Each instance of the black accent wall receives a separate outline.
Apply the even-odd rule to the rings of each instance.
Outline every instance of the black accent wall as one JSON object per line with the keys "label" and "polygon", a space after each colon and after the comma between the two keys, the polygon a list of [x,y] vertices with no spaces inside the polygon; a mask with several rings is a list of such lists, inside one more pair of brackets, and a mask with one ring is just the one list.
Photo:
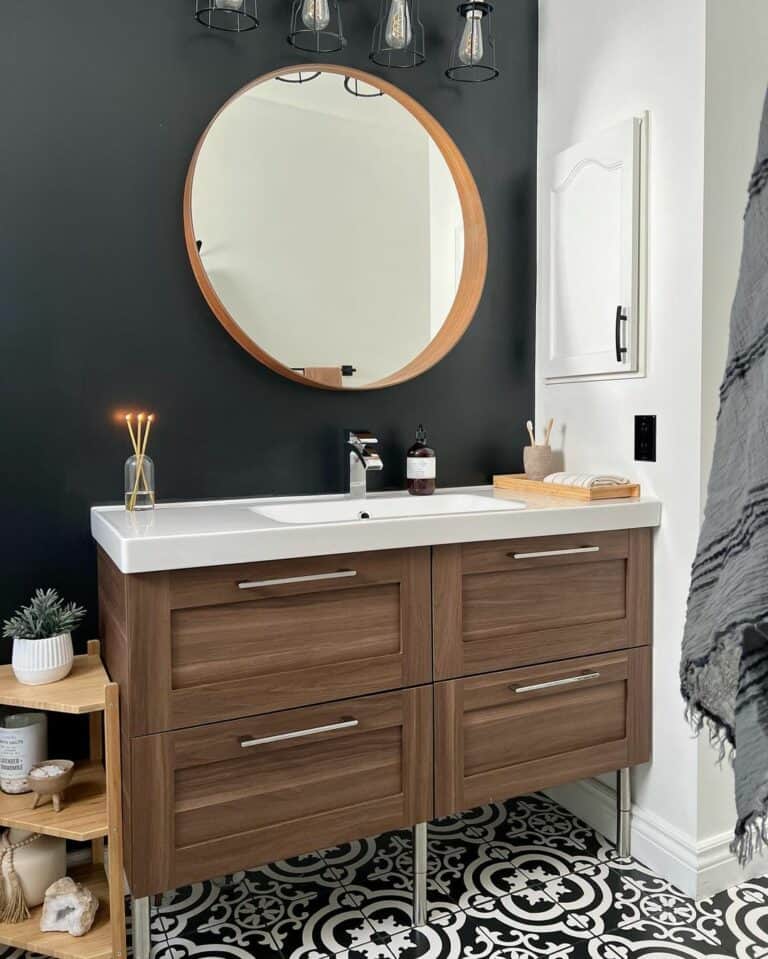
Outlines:
{"label": "black accent wall", "polygon": [[[262,28],[237,37],[206,32],[192,19],[193,0],[83,0],[41,3],[5,0],[0,35],[1,140],[0,145],[0,453],[2,520],[0,535],[0,617],[5,617],[39,585],[54,585],[93,611],[79,641],[96,628],[95,555],[89,532],[89,505],[121,499],[123,461],[130,451],[124,429],[112,420],[118,408],[149,408],[159,415],[152,446],[162,500],[341,491],[343,476],[340,449],[342,427],[369,427],[381,437],[385,471],[372,477],[371,488],[403,488],[405,452],[418,422],[424,422],[437,453],[440,486],[486,483],[493,471],[517,469],[533,399],[537,26],[536,0],[498,0],[496,19],[499,80],[478,86],[453,83],[443,75],[456,22],[450,0],[422,0],[429,61],[415,71],[379,71],[366,57],[377,0],[343,0],[348,48],[331,59],[383,74],[423,103],[449,131],[465,154],[483,197],[488,224],[490,252],[487,286],[474,323],[454,351],[428,373],[400,387],[354,395],[324,392],[282,380],[240,349],[208,311],[191,273],[182,237],[181,198],[185,174],[195,143],[211,116],[229,95],[262,72],[303,61],[286,43],[289,0],[261,0]],[[324,223],[305,227],[323,243]]]}

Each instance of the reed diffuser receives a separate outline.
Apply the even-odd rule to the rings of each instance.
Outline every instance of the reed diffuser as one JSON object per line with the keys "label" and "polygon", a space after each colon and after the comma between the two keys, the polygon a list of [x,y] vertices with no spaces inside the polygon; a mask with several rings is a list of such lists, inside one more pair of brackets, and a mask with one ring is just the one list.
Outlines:
{"label": "reed diffuser", "polygon": [[136,418],[136,425],[134,430],[134,413],[126,414],[125,419],[134,453],[125,462],[125,508],[129,511],[152,509],[155,505],[155,469],[153,460],[146,454],[151,427],[154,420],[154,414],[146,414],[142,412]]}

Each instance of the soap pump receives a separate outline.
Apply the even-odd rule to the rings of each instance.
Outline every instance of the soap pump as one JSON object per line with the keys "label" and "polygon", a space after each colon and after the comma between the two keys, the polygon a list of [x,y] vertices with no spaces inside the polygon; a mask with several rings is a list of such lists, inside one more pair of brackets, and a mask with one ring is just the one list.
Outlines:
{"label": "soap pump", "polygon": [[436,486],[436,455],[434,450],[427,445],[426,436],[423,425],[419,424],[416,435],[416,440],[407,453],[407,484],[408,492],[413,495],[430,495],[434,493]]}

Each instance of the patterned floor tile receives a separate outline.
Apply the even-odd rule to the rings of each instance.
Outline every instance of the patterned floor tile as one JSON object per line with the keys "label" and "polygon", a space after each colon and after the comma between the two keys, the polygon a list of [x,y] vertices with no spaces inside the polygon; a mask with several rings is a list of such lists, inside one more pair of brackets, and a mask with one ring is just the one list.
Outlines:
{"label": "patterned floor tile", "polygon": [[689,941],[680,941],[676,935],[662,941],[635,931],[622,930],[610,933],[600,938],[601,948],[600,959],[738,959],[738,954],[702,943],[693,943]]}
{"label": "patterned floor tile", "polygon": [[[326,862],[334,876],[344,884],[351,903],[360,909],[366,917],[374,935],[391,936],[411,928],[413,911],[413,842],[411,830],[398,830],[323,851]],[[428,838],[427,889],[430,908],[435,913],[451,912],[452,902],[438,878],[443,874],[447,876],[462,874],[457,858],[462,850],[447,839],[434,839],[430,834]]]}
{"label": "patterned floor tile", "polygon": [[586,941],[595,937],[581,923],[574,921],[574,916],[554,901],[543,888],[528,886],[500,899],[483,903],[468,910],[468,914],[480,920],[482,928],[494,939],[506,939],[511,933],[524,932],[533,936],[543,936],[546,940],[571,942]]}
{"label": "patterned floor tile", "polygon": [[479,921],[460,910],[450,914],[444,913],[441,917],[433,919],[425,926],[415,929],[409,929],[394,936],[388,944],[394,959],[474,959],[492,956],[493,948],[489,940],[481,933]]}
{"label": "patterned floor tile", "polygon": [[738,959],[763,959],[768,956],[768,876],[761,879],[754,879],[722,892],[706,901],[723,915],[727,929],[733,937],[733,955]]}
{"label": "patterned floor tile", "polygon": [[451,843],[450,853],[440,857],[443,865],[436,878],[445,894],[444,899],[464,910],[492,899],[498,899],[526,885],[528,879],[514,864],[518,849],[510,843],[494,840],[477,844],[468,841]]}
{"label": "patterned floor tile", "polygon": [[251,956],[255,959],[279,959],[279,951],[269,932],[267,920],[260,910],[253,910],[251,894],[243,882],[230,886],[222,886],[212,882],[205,882],[182,887],[169,896],[164,896],[162,904],[153,910],[153,926],[157,923],[161,925],[170,950],[167,959],[180,959],[187,956],[209,956],[214,959],[220,956],[244,958]]}
{"label": "patterned floor tile", "polygon": [[[211,882],[191,885],[167,894],[152,914],[152,959],[768,959],[768,877],[743,884],[698,904],[633,859],[620,860],[607,841],[546,797],[538,794],[468,811],[430,823],[428,835],[429,922],[422,928],[412,929],[412,832],[403,830],[276,863]],[[41,959],[22,950],[0,950],[0,959]]]}
{"label": "patterned floor tile", "polygon": [[[607,875],[590,877],[613,901],[606,917],[617,921],[615,929],[600,936],[608,947],[608,959],[627,959],[634,956],[705,957],[731,957],[735,959],[761,959],[768,954],[768,890],[757,883],[746,883],[698,903],[637,862],[624,860],[612,863]],[[585,873],[569,877],[562,884],[566,889],[558,901],[569,900],[576,907],[575,895],[578,888],[585,889]]]}
{"label": "patterned floor tile", "polygon": [[274,864],[247,872],[243,884],[247,897],[241,908],[240,921],[248,914],[253,924],[260,923],[269,934],[276,947],[286,959],[304,959],[317,953],[334,955],[363,946],[372,939],[372,931],[355,899],[319,854]]}
{"label": "patterned floor tile", "polygon": [[544,884],[544,892],[572,916],[572,921],[594,935],[602,935],[612,930],[647,931],[661,941],[679,927],[688,928],[688,937],[713,947],[721,943],[726,924],[722,911],[705,903],[697,904],[671,884],[657,876],[640,863],[632,859],[618,860],[603,863]]}
{"label": "patterned floor tile", "polygon": [[615,848],[603,836],[586,826],[577,826],[570,832],[561,832],[550,817],[551,832],[547,834],[529,832],[519,833],[509,839],[516,848],[513,865],[531,881],[547,881],[551,879],[588,869],[600,863],[609,861],[617,856]]}

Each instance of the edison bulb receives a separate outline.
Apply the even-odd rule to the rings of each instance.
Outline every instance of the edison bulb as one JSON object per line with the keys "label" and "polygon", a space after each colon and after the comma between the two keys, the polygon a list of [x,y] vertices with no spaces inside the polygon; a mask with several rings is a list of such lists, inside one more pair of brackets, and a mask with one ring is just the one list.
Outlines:
{"label": "edison bulb", "polygon": [[236,12],[242,10],[244,5],[244,0],[216,0],[215,5],[217,9],[223,9]]}
{"label": "edison bulb", "polygon": [[387,45],[390,49],[402,50],[410,45],[412,38],[412,32],[409,7],[406,0],[392,0],[385,26],[384,38]]}
{"label": "edison bulb", "polygon": [[476,9],[470,9],[466,15],[466,22],[458,49],[459,60],[466,65],[471,65],[482,61],[484,51],[481,22],[483,13]]}
{"label": "edison bulb", "polygon": [[304,0],[301,15],[303,23],[307,28],[318,32],[324,30],[328,25],[330,21],[330,13],[329,0]]}

